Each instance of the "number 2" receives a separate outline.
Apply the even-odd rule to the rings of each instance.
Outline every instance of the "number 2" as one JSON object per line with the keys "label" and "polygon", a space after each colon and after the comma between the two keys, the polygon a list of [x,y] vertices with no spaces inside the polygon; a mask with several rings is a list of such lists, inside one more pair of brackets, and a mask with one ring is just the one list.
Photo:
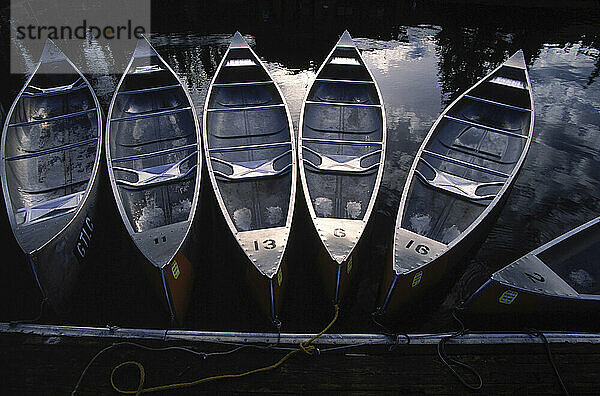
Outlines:
{"label": "number 2", "polygon": [[532,274],[525,272],[524,274],[532,280],[532,282],[545,282],[545,281],[544,277],[540,274],[536,272],[535,272]]}

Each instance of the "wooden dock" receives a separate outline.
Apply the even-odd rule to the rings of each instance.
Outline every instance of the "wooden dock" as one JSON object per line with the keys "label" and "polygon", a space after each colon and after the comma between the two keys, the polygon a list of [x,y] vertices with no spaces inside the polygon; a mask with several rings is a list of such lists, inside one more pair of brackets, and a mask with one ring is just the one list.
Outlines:
{"label": "wooden dock", "polygon": [[[272,364],[313,335],[307,334],[246,333],[78,327],[0,323],[0,345],[3,363],[2,388],[6,394],[70,394],[87,364],[100,351],[109,347],[90,365],[75,394],[116,395],[110,384],[110,375],[113,368],[120,363],[131,360],[141,362],[145,371],[145,388],[177,382],[186,382],[209,376],[243,372]],[[411,334],[409,344],[404,336],[391,337],[379,334],[325,334],[313,344],[319,349],[316,355],[297,353],[275,370],[250,375],[243,378],[218,380],[164,393],[175,394],[196,394],[201,392],[268,393],[296,393],[313,392],[340,393],[465,394],[473,393],[461,384],[440,359],[437,352],[438,342],[450,334]],[[544,340],[540,335],[513,333],[479,333],[464,335],[447,341],[446,350],[449,356],[469,365],[480,374],[483,382],[481,392],[488,394],[561,394],[562,390],[549,358]],[[570,394],[600,394],[600,334],[544,332],[561,378]],[[136,389],[139,378],[137,367],[127,366],[115,373],[115,382],[124,389]],[[476,377],[460,370],[470,383],[477,384]],[[196,353],[179,348],[170,347],[187,347]]]}

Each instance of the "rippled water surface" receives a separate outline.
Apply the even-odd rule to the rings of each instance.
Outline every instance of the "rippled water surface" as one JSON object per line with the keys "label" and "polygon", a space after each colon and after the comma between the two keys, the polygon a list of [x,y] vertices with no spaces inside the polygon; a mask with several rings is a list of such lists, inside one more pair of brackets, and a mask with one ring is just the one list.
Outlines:
{"label": "rippled water surface", "polygon": [[[349,29],[380,87],[385,105],[388,133],[384,178],[376,206],[368,256],[361,265],[363,278],[351,305],[347,307],[339,329],[353,331],[372,331],[368,315],[374,306],[386,251],[393,233],[394,222],[407,172],[424,137],[442,110],[457,96],[519,49],[523,48],[531,77],[535,106],[534,140],[523,168],[500,216],[479,250],[461,266],[444,300],[423,316],[407,324],[411,329],[432,330],[450,327],[448,313],[451,307],[474,291],[495,271],[536,247],[600,214],[600,84],[598,80],[600,65],[599,35],[600,19],[598,10],[551,10],[523,9],[518,16],[483,8],[467,12],[453,7],[428,13],[417,4],[405,8],[341,11],[333,14],[296,17],[278,13],[268,7],[248,12],[251,18],[215,16],[213,21],[188,15],[180,25],[168,14],[155,22],[150,40],[156,49],[185,81],[200,115],[210,81],[234,31],[239,28],[264,62],[286,97],[296,130],[303,97],[318,67],[345,27]],[[291,330],[318,328],[330,310],[318,305],[326,303],[312,295],[318,280],[311,273],[311,267],[303,261],[303,251],[318,248],[302,209],[297,209],[295,221],[301,224],[294,229],[298,234],[292,247],[294,272],[298,274],[284,315]],[[210,285],[196,295],[189,327],[254,330],[263,326],[249,304],[236,300],[240,297],[224,289],[212,290]],[[90,79],[106,111],[119,77],[103,73],[111,59],[110,49],[86,43],[75,63],[92,65],[97,72]],[[210,251],[206,265],[227,266],[221,254],[230,240],[208,232],[200,249]],[[24,81],[24,76],[13,76],[5,84],[2,106],[8,108]],[[26,284],[20,290],[36,290],[29,274],[23,273],[17,278]],[[26,266],[23,257],[11,251],[11,267]],[[127,267],[130,255],[119,241],[122,254],[116,261]],[[217,209],[204,206],[203,213],[218,223]],[[103,320],[119,322],[119,318],[103,311]],[[128,311],[131,299],[112,311]],[[33,54],[24,54],[24,63],[38,58]],[[36,302],[22,305],[33,312]],[[197,308],[214,303],[217,308]],[[239,320],[223,318],[234,314]],[[88,315],[86,322],[98,322]],[[12,237],[7,227],[4,235]]]}

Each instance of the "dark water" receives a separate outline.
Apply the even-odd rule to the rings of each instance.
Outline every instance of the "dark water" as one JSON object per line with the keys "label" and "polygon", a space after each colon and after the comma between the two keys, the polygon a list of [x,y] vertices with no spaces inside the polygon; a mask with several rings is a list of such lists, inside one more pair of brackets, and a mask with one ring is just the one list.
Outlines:
{"label": "dark water", "polygon": [[[337,330],[355,332],[374,331],[369,319],[375,300],[404,182],[418,147],[444,106],[520,48],[524,49],[533,88],[535,107],[534,140],[525,163],[501,215],[478,250],[460,266],[442,300],[422,314],[407,320],[405,328],[420,332],[452,328],[449,310],[481,285],[495,271],[538,246],[600,214],[600,19],[600,9],[500,8],[452,4],[437,8],[426,2],[382,2],[369,6],[354,1],[286,2],[244,2],[230,1],[209,5],[180,5],[154,4],[151,41],[155,48],[185,81],[200,115],[208,86],[234,30],[240,30],[264,62],[286,97],[296,129],[303,96],[319,66],[343,30],[348,27],[381,89],[386,110],[388,141],[384,177],[375,209],[366,253],[362,254],[360,285],[345,308]],[[103,325],[108,323],[126,326],[163,326],[160,304],[131,264],[137,259],[116,214],[109,187],[105,186],[105,222],[94,275],[88,280],[78,314],[62,322]],[[211,189],[205,177],[200,221],[203,232],[198,248],[203,253],[202,276],[197,285],[187,327],[199,329],[240,330],[270,330],[245,291],[235,246],[213,201]],[[285,331],[310,331],[321,327],[332,311],[320,293],[311,254],[320,247],[299,196],[290,250],[291,282],[283,318]],[[35,316],[40,295],[3,215],[1,222],[3,235],[9,246],[4,250],[1,310],[5,312],[0,320]],[[98,74],[88,76],[106,111],[120,76],[103,74],[111,54],[105,47],[85,46],[75,63],[96,65]],[[7,109],[24,82],[24,76],[9,75],[5,59],[2,104]],[[7,10],[2,17],[3,37],[7,37]]]}

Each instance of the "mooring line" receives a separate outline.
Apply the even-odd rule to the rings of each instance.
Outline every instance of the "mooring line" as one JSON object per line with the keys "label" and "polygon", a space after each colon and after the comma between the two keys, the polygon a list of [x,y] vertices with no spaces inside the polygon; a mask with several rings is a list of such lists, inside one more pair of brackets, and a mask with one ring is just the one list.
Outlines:
{"label": "mooring line", "polygon": [[555,362],[550,348],[550,344],[543,332],[535,330],[531,330],[531,334],[542,339],[546,349],[547,355],[555,374],[561,387],[562,392],[565,396],[569,396],[569,393],[564,383],[557,366]]}
{"label": "mooring line", "polygon": [[[163,385],[147,388],[143,387],[146,379],[145,370],[142,364],[136,361],[126,361],[114,367],[111,372],[110,379],[111,385],[114,390],[122,394],[133,394],[138,395],[142,393],[146,393],[194,386],[199,384],[226,378],[238,378],[261,372],[272,370],[280,366],[291,357],[299,352],[303,352],[309,355],[313,355],[318,354],[318,349],[312,343],[330,329],[337,320],[339,316],[339,305],[336,304],[334,317],[326,327],[320,332],[305,342],[299,344],[299,347],[289,352],[278,361],[271,365],[250,370],[242,373],[232,374],[227,374],[207,377],[188,382],[182,382]],[[130,365],[137,366],[140,377],[138,387],[134,390],[127,390],[119,388],[114,381],[115,372],[121,368]]]}
{"label": "mooring line", "polygon": [[[442,338],[437,345],[437,349],[438,355],[441,360],[448,368],[455,377],[468,389],[474,391],[482,390],[483,382],[481,375],[471,366],[465,363],[449,357],[448,356],[445,350],[446,342],[454,338],[457,338],[468,333],[468,331],[465,327],[464,323],[457,317],[456,310],[452,310],[452,315],[456,321],[460,324],[461,328],[460,330],[448,336]],[[468,383],[464,376],[457,372],[455,367],[462,367],[472,373],[477,378],[478,384],[474,385]]]}

